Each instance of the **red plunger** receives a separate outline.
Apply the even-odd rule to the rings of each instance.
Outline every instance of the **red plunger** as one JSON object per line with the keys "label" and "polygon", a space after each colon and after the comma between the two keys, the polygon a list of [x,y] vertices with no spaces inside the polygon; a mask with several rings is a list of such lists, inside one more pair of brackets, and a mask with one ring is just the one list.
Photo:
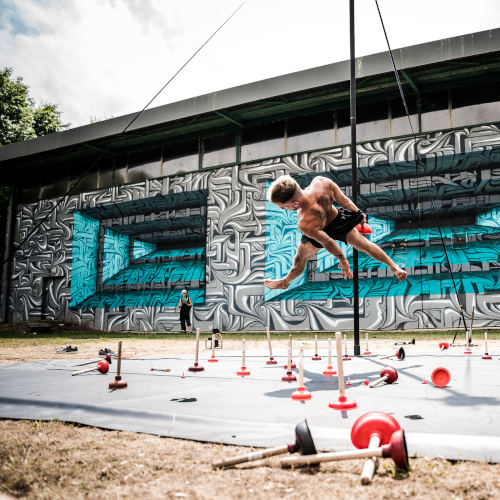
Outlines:
{"label": "red plunger", "polygon": [[115,380],[109,384],[109,389],[123,389],[128,387],[128,383],[121,379],[121,369],[122,347],[122,342],[120,339],[118,343],[117,370]]}
{"label": "red plunger", "polygon": [[195,360],[194,365],[188,368],[188,371],[193,372],[199,372],[204,371],[204,367],[200,366],[199,366],[198,362],[199,350],[199,346],[200,328],[196,328],[196,337],[195,356]]}
{"label": "red plunger", "polygon": [[329,407],[333,409],[344,411],[344,410],[353,409],[357,407],[356,402],[352,401],[348,401],[345,395],[344,375],[343,370],[342,350],[341,343],[341,333],[336,331],[336,344],[338,367],[338,376],[339,396],[338,401],[336,401],[329,403]]}
{"label": "red plunger", "polygon": [[375,387],[380,384],[380,383],[385,382],[388,384],[392,384],[394,382],[398,379],[398,374],[396,370],[392,367],[384,367],[380,372],[380,378],[374,382],[370,384],[371,388]]}
{"label": "red plunger", "polygon": [[106,360],[102,360],[98,362],[96,367],[78,371],[72,373],[72,376],[78,375],[86,373],[93,371],[98,371],[102,374],[104,374],[108,373],[109,369],[109,365]]}

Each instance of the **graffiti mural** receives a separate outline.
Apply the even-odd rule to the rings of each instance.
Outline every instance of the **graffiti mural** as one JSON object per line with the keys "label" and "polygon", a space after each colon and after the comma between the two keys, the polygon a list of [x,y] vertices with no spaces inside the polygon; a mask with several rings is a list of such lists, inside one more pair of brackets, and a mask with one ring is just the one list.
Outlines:
{"label": "graffiti mural", "polygon": [[[343,147],[235,166],[168,177],[18,206],[16,238],[18,242],[60,201],[58,207],[14,257],[9,308],[13,321],[41,318],[65,319],[105,330],[138,330],[167,331],[179,329],[177,305],[180,288],[189,288],[193,303],[194,326],[227,330],[300,329],[352,329],[352,282],[343,279],[335,259],[323,250],[288,290],[264,290],[263,279],[282,277],[291,264],[299,238],[294,213],[281,210],[266,201],[267,184],[286,172],[306,186],[314,175],[329,175],[351,196],[350,147]],[[397,282],[386,267],[360,254],[360,327],[366,329],[457,327],[459,302],[469,313],[475,306],[475,325],[500,327],[500,129],[495,125],[434,133],[418,139],[404,138],[369,142],[358,146],[360,191],[358,206],[368,213],[373,234],[369,237],[409,271],[408,282]],[[343,251],[351,259],[351,250],[346,244]]]}

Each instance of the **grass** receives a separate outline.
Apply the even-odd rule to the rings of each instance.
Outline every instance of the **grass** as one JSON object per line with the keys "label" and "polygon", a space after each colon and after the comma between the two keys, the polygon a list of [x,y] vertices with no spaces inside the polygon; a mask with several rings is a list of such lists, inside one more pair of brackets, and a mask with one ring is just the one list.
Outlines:
{"label": "grass", "polygon": [[[0,345],[5,345],[5,342],[15,340],[36,340],[39,344],[58,342],[77,341],[85,341],[127,339],[185,339],[194,337],[195,333],[189,334],[162,332],[158,333],[144,332],[127,332],[79,331],[45,332],[33,333],[4,329],[0,334]],[[450,342],[458,331],[456,343],[465,343],[465,333],[463,329],[441,330],[375,331],[368,331],[369,338],[376,339],[383,339],[388,338],[398,340],[409,340],[413,338],[423,340],[445,340]],[[272,339],[286,339],[290,333],[297,340],[314,339],[315,334],[322,339],[336,336],[334,331],[323,331],[319,332],[305,331],[281,331],[272,333]],[[242,339],[257,340],[266,338],[266,332],[252,332],[223,332],[223,337],[227,339]],[[484,338],[484,332],[488,330],[488,338],[492,340],[500,340],[500,330],[477,329],[473,329],[472,340],[478,342]],[[201,332],[202,337],[210,336],[211,332]],[[354,335],[352,331],[342,331],[350,337]],[[360,331],[361,341],[365,336],[365,331]]]}

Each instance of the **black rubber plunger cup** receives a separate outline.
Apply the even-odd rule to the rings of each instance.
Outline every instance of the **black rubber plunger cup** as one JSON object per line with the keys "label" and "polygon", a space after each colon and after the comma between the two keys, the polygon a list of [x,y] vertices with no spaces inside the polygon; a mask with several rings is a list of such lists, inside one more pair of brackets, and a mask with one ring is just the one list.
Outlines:
{"label": "black rubber plunger cup", "polygon": [[294,453],[299,452],[304,455],[312,455],[317,453],[306,419],[304,421],[298,424],[295,429],[295,436],[296,440],[294,444],[290,444],[273,448],[266,449],[226,459],[219,460],[213,463],[213,467],[224,467],[252,461],[276,455],[288,453]]}
{"label": "black rubber plunger cup", "polygon": [[304,455],[316,454],[317,453],[311,433],[306,420],[296,425],[295,432],[296,442],[292,445],[288,445],[288,449],[290,453],[299,452]]}

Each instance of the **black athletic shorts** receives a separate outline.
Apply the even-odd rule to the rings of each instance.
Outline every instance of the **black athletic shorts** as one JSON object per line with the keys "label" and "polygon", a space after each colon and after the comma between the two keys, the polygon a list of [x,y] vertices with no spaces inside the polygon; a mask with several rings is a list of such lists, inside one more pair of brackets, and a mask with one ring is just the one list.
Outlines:
{"label": "black athletic shorts", "polygon": [[[333,239],[347,243],[346,236],[353,228],[363,220],[364,214],[361,212],[353,212],[341,207],[339,208],[337,217],[330,222],[323,230]],[[303,234],[301,239],[301,243],[311,242],[316,248],[323,248],[323,246],[315,240]]]}

